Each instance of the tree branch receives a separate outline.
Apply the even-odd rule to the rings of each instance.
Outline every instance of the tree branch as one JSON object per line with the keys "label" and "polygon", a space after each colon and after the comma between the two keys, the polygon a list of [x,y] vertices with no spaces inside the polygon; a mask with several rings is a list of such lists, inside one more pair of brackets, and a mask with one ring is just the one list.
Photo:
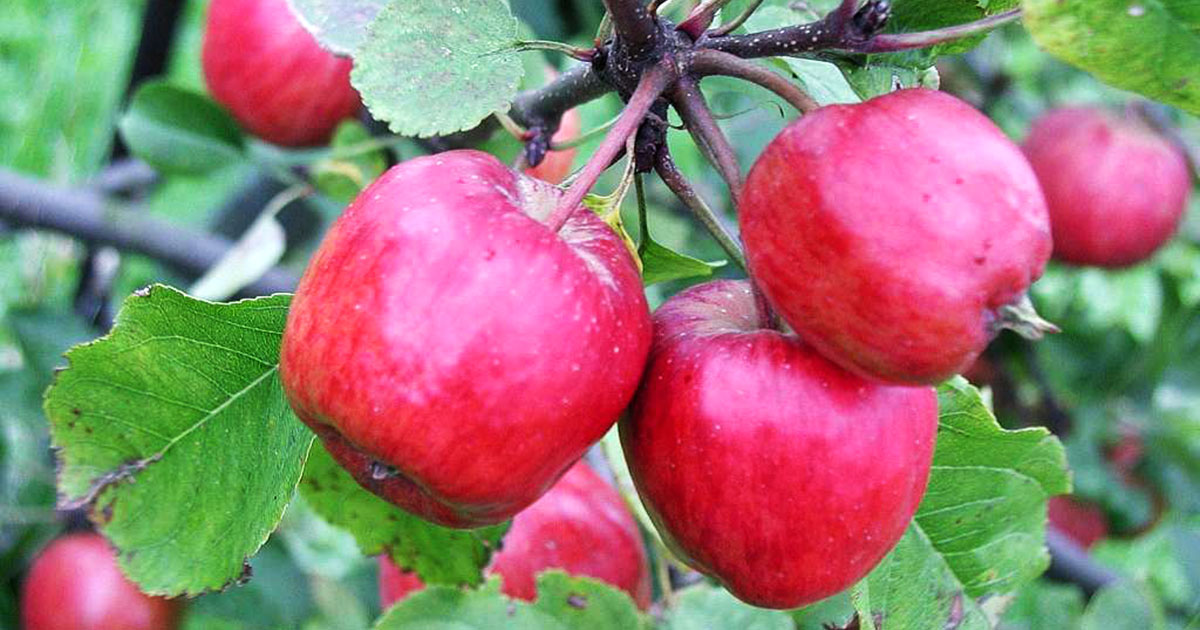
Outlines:
{"label": "tree branch", "polygon": [[[173,224],[112,203],[93,190],[61,188],[0,168],[0,219],[14,226],[52,230],[89,242],[143,254],[198,277],[221,258],[232,245],[230,240],[209,234],[185,229]],[[298,280],[294,274],[276,267],[244,290],[248,293],[259,295],[293,290]]]}
{"label": "tree branch", "polygon": [[637,131],[649,111],[667,86],[676,79],[674,65],[670,63],[661,63],[650,68],[646,71],[618,120],[609,131],[560,201],[546,223],[552,230],[557,231],[575,210],[599,177],[608,167],[625,146],[626,140]]}
{"label": "tree branch", "polygon": [[890,13],[890,0],[869,0],[855,12],[855,0],[844,0],[840,6],[820,20],[811,23],[781,28],[745,35],[723,35],[716,31],[700,42],[701,47],[723,51],[742,58],[754,58],[776,56],[793,56],[816,52],[833,51],[852,53],[884,53],[923,48],[986,32],[1020,17],[1020,10],[1016,9],[993,15],[974,22],[923,32],[891,34],[880,34]]}
{"label": "tree branch", "polygon": [[563,72],[551,82],[539,88],[522,92],[516,96],[508,113],[513,119],[527,128],[544,126],[553,121],[556,129],[557,122],[566,111],[595,99],[611,91],[611,87],[604,83],[595,73],[590,64],[576,64]]}
{"label": "tree branch", "polygon": [[742,185],[741,171],[735,151],[722,131],[708,106],[695,81],[689,78],[681,78],[671,90],[670,101],[677,111],[698,146],[724,179],[736,204],[741,197]]}
{"label": "tree branch", "polygon": [[1052,526],[1048,526],[1046,532],[1046,542],[1051,558],[1051,564],[1045,576],[1056,581],[1076,584],[1090,597],[1098,590],[1123,578],[1118,573],[1095,562],[1087,552],[1072,540]]}
{"label": "tree branch", "polygon": [[655,16],[650,13],[642,0],[603,0],[610,17],[617,40],[624,46],[630,58],[637,59],[645,57],[653,48],[657,41],[658,29]]}
{"label": "tree branch", "polygon": [[818,108],[819,104],[798,86],[779,74],[752,61],[743,59],[730,54],[716,50],[698,50],[692,57],[691,68],[698,77],[719,75],[735,77],[758,85],[773,92],[802,113],[808,113]]}

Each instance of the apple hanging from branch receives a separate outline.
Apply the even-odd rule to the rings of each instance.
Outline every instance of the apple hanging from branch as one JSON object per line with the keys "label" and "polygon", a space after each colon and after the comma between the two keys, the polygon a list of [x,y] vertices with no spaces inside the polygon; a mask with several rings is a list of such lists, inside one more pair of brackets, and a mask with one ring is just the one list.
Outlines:
{"label": "apple hanging from branch", "polygon": [[760,607],[789,608],[803,606],[843,590],[867,574],[900,539],[923,496],[930,469],[937,422],[937,401],[933,388],[891,386],[869,381],[832,364],[798,337],[771,329],[768,314],[758,306],[747,281],[717,281],[694,287],[672,297],[654,314],[655,338],[645,377],[629,416],[620,425],[622,444],[638,492],[666,543],[691,566],[717,580],[738,598]]}
{"label": "apple hanging from branch", "polygon": [[546,225],[563,193],[546,182],[513,171],[493,157],[477,151],[454,151],[410,160],[393,168],[360,194],[337,221],[310,262],[292,302],[282,344],[280,368],[285,391],[298,417],[316,432],[335,459],[366,488],[414,514],[450,527],[477,527],[504,521],[538,499],[616,420],[636,389],[650,344],[651,326],[638,270],[621,238],[593,213],[579,204],[556,231]]}

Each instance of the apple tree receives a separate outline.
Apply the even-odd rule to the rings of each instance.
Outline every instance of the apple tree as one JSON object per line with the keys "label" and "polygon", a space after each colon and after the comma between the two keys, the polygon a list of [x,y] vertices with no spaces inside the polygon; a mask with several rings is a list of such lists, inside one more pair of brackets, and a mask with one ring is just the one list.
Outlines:
{"label": "apple tree", "polygon": [[[1200,613],[1200,236],[1195,205],[1200,150],[1200,13],[1184,0],[648,0],[148,0],[126,100],[110,88],[78,95],[83,60],[119,68],[130,52],[92,43],[90,17],[132,42],[135,2],[60,7],[23,0],[13,19],[48,26],[39,40],[0,36],[30,86],[0,143],[0,471],[1,619],[29,628],[411,628],[1183,628]],[[83,51],[45,72],[34,51],[67,43]],[[67,42],[51,42],[52,25],[74,19]],[[70,159],[37,148],[57,141]]]}

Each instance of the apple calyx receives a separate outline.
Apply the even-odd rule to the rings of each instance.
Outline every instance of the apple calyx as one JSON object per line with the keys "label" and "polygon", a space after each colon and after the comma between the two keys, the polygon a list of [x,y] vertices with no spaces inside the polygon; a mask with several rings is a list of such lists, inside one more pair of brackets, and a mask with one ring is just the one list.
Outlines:
{"label": "apple calyx", "polygon": [[1028,340],[1040,340],[1047,334],[1055,334],[1061,332],[1060,328],[1051,322],[1043,318],[1037,313],[1027,292],[1022,294],[1011,302],[999,308],[997,312],[998,317],[997,328],[1011,330]]}

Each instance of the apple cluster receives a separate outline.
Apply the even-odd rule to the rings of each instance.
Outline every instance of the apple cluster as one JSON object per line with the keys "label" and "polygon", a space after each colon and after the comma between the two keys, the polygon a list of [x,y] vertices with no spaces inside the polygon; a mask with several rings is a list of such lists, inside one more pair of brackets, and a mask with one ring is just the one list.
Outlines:
{"label": "apple cluster", "polygon": [[[662,537],[678,556],[750,603],[780,608],[801,606],[842,590],[868,573],[901,537],[921,500],[928,477],[938,419],[933,384],[968,366],[1007,320],[1050,255],[1050,229],[1039,185],[1022,152],[983,116],[952,97],[931,90],[904,90],[857,105],[824,108],[790,125],[766,148],[749,174],[741,207],[742,232],[754,281],[721,280],[694,287],[671,298],[651,318],[634,260],[618,235],[581,205],[556,232],[546,225],[563,192],[477,151],[453,151],[409,160],[390,169],[350,204],[314,255],[293,300],[281,350],[281,377],[291,405],[339,463],[364,487],[413,514],[447,527],[479,527],[517,517],[511,534],[521,541],[576,472],[565,474],[628,408],[619,430],[634,481]],[[575,558],[546,559],[506,546],[492,567],[513,595],[530,596],[531,572],[551,565],[608,580],[642,600],[637,584]],[[557,548],[601,549],[605,538],[576,528],[574,545],[556,541]],[[604,510],[602,492],[594,490],[591,510]]]}

